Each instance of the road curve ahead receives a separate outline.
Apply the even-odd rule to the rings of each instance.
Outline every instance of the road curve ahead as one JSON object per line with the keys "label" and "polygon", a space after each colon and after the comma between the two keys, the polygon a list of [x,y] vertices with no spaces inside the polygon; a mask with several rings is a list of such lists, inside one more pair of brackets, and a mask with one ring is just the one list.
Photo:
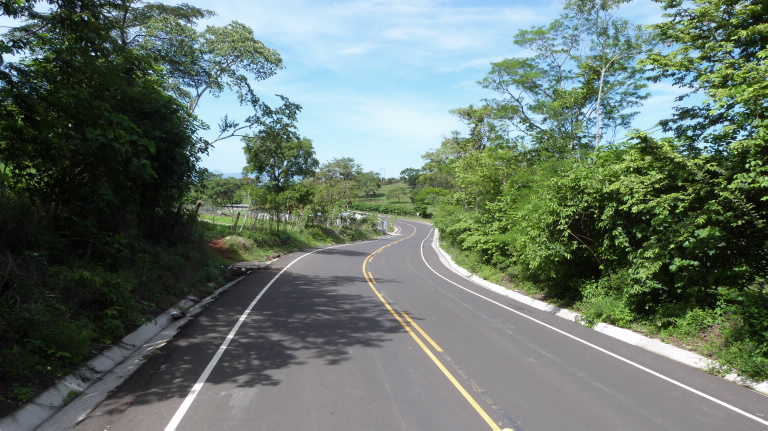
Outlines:
{"label": "road curve ahead", "polygon": [[582,326],[491,293],[442,267],[431,243],[434,233],[430,225],[403,221],[399,234],[372,241],[293,254],[274,262],[271,270],[254,273],[240,281],[182,329],[178,336],[146,361],[145,365],[74,428],[78,430],[389,430],[462,431],[485,430],[768,430],[768,397],[626,344]]}

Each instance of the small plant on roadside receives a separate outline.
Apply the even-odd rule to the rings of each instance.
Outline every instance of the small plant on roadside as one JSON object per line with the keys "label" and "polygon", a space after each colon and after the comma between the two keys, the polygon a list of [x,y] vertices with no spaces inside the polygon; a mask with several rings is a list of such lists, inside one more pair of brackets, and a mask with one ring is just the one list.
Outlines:
{"label": "small plant on roadside", "polygon": [[30,401],[34,396],[34,390],[28,387],[15,386],[8,395],[8,399],[12,401],[22,403],[26,403]]}
{"label": "small plant on roadside", "polygon": [[69,391],[63,400],[63,405],[67,405],[73,401],[83,393],[83,391],[79,390],[71,390],[73,391]]}

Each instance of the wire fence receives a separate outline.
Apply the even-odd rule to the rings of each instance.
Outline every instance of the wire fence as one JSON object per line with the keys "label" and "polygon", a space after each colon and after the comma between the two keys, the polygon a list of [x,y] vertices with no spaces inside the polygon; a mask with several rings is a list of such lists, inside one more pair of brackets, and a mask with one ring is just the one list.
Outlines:
{"label": "wire fence", "polygon": [[[247,205],[215,206],[202,204],[197,211],[198,219],[212,223],[232,226],[233,235],[246,230],[256,230],[297,229],[304,228],[308,225],[341,226],[370,222],[370,214],[357,211],[340,210],[323,212],[306,209],[299,211],[285,211],[279,213],[262,208],[251,208]],[[374,220],[378,225],[381,230],[381,220]]]}

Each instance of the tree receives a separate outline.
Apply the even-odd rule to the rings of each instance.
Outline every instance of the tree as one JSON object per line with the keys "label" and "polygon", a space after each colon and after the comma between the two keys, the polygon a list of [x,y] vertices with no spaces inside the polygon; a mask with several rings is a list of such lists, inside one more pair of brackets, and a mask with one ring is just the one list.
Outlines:
{"label": "tree", "polygon": [[333,211],[345,208],[354,200],[356,190],[360,190],[362,183],[367,191],[376,185],[369,177],[363,177],[363,183],[356,181],[360,176],[364,175],[361,166],[349,157],[334,159],[321,165],[314,180],[316,191],[315,197],[319,212],[323,213],[327,219]]}
{"label": "tree", "polygon": [[449,193],[447,190],[438,188],[426,187],[413,194],[412,195],[411,199],[414,205],[414,208],[419,215],[425,218],[431,217],[432,215],[429,211],[429,206],[433,206],[439,202],[441,198],[447,197]]}
{"label": "tree", "polygon": [[[245,132],[264,125],[276,110],[261,100],[252,87],[253,83],[264,80],[274,75],[283,65],[280,55],[255,38],[253,32],[248,26],[236,21],[223,26],[207,26],[202,32],[197,29],[197,20],[214,16],[214,12],[183,4],[175,6],[128,0],[118,6],[116,12],[122,23],[119,32],[122,43],[151,55],[154,61],[161,66],[170,92],[185,104],[190,112],[195,112],[201,100],[207,95],[218,97],[227,90],[234,92],[240,105],[251,106],[252,113],[242,120],[235,120],[226,115],[220,120],[218,134],[211,143],[233,137],[242,137]],[[290,109],[291,102],[281,96],[283,107],[277,109]]]}
{"label": "tree", "polygon": [[454,181],[455,187],[455,196],[467,208],[482,209],[489,203],[494,202],[502,193],[507,182],[512,178],[515,170],[519,169],[521,157],[514,147],[495,146],[481,150],[475,151],[457,160],[454,167],[455,177]]}
{"label": "tree", "polygon": [[495,111],[495,117],[508,123],[513,131],[521,134],[542,151],[563,157],[586,148],[599,146],[603,135],[612,130],[628,127],[635,113],[626,112],[648,96],[641,92],[645,85],[640,79],[644,70],[636,64],[635,57],[648,49],[653,38],[642,29],[610,14],[620,3],[591,1],[567,2],[565,13],[548,25],[520,31],[515,36],[515,44],[533,51],[534,56],[508,59],[492,64],[491,72],[480,83],[483,87],[500,93],[504,98],[486,101]]}
{"label": "tree", "polygon": [[467,141],[467,151],[477,150],[481,150],[492,144],[496,143],[504,139],[498,125],[494,120],[494,111],[493,107],[486,105],[479,107],[472,105],[467,106],[469,107],[452,109],[450,113],[460,118],[469,128],[469,137]]}
{"label": "tree", "polygon": [[411,168],[405,168],[400,173],[400,179],[405,182],[409,184],[411,187],[415,187],[419,178],[423,173],[421,169]]}
{"label": "tree", "polygon": [[677,106],[672,118],[661,122],[667,131],[673,131],[678,138],[685,141],[689,151],[697,155],[703,148],[716,153],[725,153],[731,144],[759,136],[766,127],[766,102],[768,93],[765,84],[768,37],[765,20],[768,8],[765,2],[754,0],[743,1],[729,0],[696,1],[689,4],[671,0],[659,1],[666,11],[665,17],[669,19],[652,27],[673,50],[657,51],[648,57],[646,63],[655,68],[654,80],[671,79],[676,86],[691,90],[678,99],[683,100],[695,94],[707,96],[703,102],[698,101],[692,106]]}
{"label": "tree", "polygon": [[381,187],[381,180],[377,174],[372,171],[359,174],[356,179],[357,186],[359,191],[366,197],[374,195]]}
{"label": "tree", "polygon": [[615,10],[629,0],[570,0],[565,4],[585,25],[580,29],[590,38],[589,53],[583,57],[583,68],[588,75],[597,76],[597,95],[594,103],[595,141],[594,148],[599,149],[603,135],[603,118],[613,123],[608,126],[613,129],[618,127],[627,128],[635,113],[623,113],[628,105],[612,103],[614,97],[625,102],[630,102],[632,106],[637,106],[637,101],[632,98],[642,99],[648,96],[640,94],[645,85],[643,81],[643,69],[635,65],[635,59],[651,50],[657,41],[656,35],[626,20],[616,18]]}
{"label": "tree", "polygon": [[286,128],[279,128],[270,126],[254,134],[243,138],[247,165],[244,169],[244,173],[257,175],[261,181],[277,193],[284,191],[290,186],[303,179],[313,176],[319,164],[316,158],[311,139],[305,138],[298,138],[292,127]]}
{"label": "tree", "polygon": [[393,185],[387,190],[386,195],[387,199],[391,200],[395,199],[400,203],[402,197],[408,195],[410,188],[406,185],[401,183]]}
{"label": "tree", "polygon": [[[194,137],[200,123],[175,100],[163,91],[163,82],[152,75],[153,65],[146,57],[120,45],[113,36],[117,24],[106,14],[109,2],[55,3],[56,8],[48,12],[26,11],[31,24],[12,30],[7,37],[24,43],[26,55],[23,60],[4,64],[0,76],[0,163],[4,168],[6,185],[11,192],[26,199],[48,219],[58,223],[61,230],[95,229],[116,234],[154,227],[168,235],[169,231],[157,225],[160,214],[172,219],[184,194],[196,180],[196,166],[200,153],[207,150],[206,143]],[[145,217],[154,218],[153,223],[138,223]],[[69,231],[68,237],[79,237],[79,233]]]}
{"label": "tree", "polygon": [[355,162],[353,158],[347,157],[335,158],[321,166],[318,173],[323,179],[340,179],[346,181],[351,181],[357,178],[357,176],[363,173],[361,166]]}
{"label": "tree", "polygon": [[[278,95],[283,104],[275,109],[261,100],[252,87],[253,83],[272,77],[284,65],[278,52],[267,47],[254,37],[252,29],[236,21],[223,26],[208,26],[200,32],[197,28],[198,20],[215,16],[214,12],[185,4],[173,6],[136,0],[91,0],[99,9],[99,22],[108,24],[114,43],[147,54],[158,66],[151,73],[159,74],[169,92],[185,104],[191,113],[195,112],[202,98],[208,95],[218,97],[227,90],[234,92],[240,105],[251,107],[252,111],[245,119],[233,119],[225,114],[218,124],[218,134],[210,143],[233,137],[241,137],[249,130],[264,126],[274,115],[283,115],[295,107],[286,97]],[[51,24],[44,14],[35,10],[33,3],[3,2],[3,11],[11,16],[24,16],[29,18],[29,23],[10,31],[0,44],[0,54],[16,52],[33,47],[36,35],[44,34]],[[79,7],[74,4],[61,6],[74,12]]]}
{"label": "tree", "polygon": [[[768,334],[766,311],[767,297],[765,287],[767,261],[765,246],[768,241],[768,88],[765,81],[768,74],[768,3],[756,0],[661,1],[667,20],[653,27],[667,43],[670,49],[656,52],[646,60],[656,71],[655,79],[670,79],[678,86],[689,91],[678,100],[696,96],[704,99],[676,107],[673,117],[661,123],[666,131],[672,131],[689,157],[714,165],[723,172],[722,180],[713,186],[720,207],[712,215],[716,229],[709,226],[703,233],[711,244],[706,250],[707,255],[721,257],[716,261],[717,273],[729,274],[730,269],[738,271],[728,289],[718,287],[721,304],[727,304],[721,314],[731,316],[724,325],[727,344],[725,359],[741,370],[749,370],[760,379],[768,377]],[[727,250],[724,256],[717,256],[721,250]],[[734,257],[743,261],[733,263]],[[711,276],[707,274],[707,286]]]}
{"label": "tree", "polygon": [[[216,207],[225,207],[232,204],[238,203],[243,199],[239,197],[243,188],[243,181],[237,178],[226,178],[221,174],[213,174],[207,181],[206,189],[205,193],[208,200]],[[231,213],[234,213],[230,206]]]}
{"label": "tree", "polygon": [[247,163],[243,173],[248,174],[252,173],[257,175],[263,185],[259,187],[258,200],[272,209],[274,219],[279,223],[283,210],[290,209],[292,202],[288,197],[293,187],[302,180],[314,175],[319,163],[315,157],[312,141],[307,138],[299,138],[292,125],[277,126],[271,125],[250,136],[246,136],[243,140]]}
{"label": "tree", "polygon": [[314,205],[313,212],[321,214],[320,218],[327,220],[332,219],[332,216],[346,209],[355,200],[355,182],[349,181],[338,178],[334,178],[327,180],[318,175],[310,182],[314,193]]}
{"label": "tree", "polygon": [[671,78],[676,85],[692,90],[680,99],[702,92],[707,98],[704,102],[691,106],[677,106],[672,118],[661,123],[666,129],[674,132],[690,155],[703,154],[713,158],[727,173],[727,185],[721,190],[749,214],[744,223],[752,225],[754,231],[748,235],[754,238],[768,237],[768,221],[764,216],[768,211],[768,118],[768,88],[765,84],[768,73],[768,33],[765,21],[768,5],[760,1],[715,0],[682,5],[674,1],[662,1],[668,20],[655,26],[662,38],[676,46],[669,52],[656,52],[648,57],[647,63],[656,69],[655,79]]}

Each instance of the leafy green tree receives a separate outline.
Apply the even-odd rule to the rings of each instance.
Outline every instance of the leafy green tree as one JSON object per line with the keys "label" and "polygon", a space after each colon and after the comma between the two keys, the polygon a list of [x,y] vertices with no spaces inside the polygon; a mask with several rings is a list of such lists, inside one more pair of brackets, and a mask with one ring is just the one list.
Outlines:
{"label": "leafy green tree", "polygon": [[377,174],[373,171],[369,171],[357,175],[356,180],[357,186],[359,191],[366,197],[375,195],[376,191],[381,188],[381,180]]}
{"label": "leafy green tree", "polygon": [[312,211],[320,215],[318,218],[327,222],[332,221],[339,212],[345,211],[355,199],[356,186],[354,182],[339,178],[323,179],[319,174],[310,182],[311,186],[314,191],[313,206]]}
{"label": "leafy green tree", "polygon": [[[116,33],[119,41],[123,46],[138,48],[143,44],[150,45],[147,39],[151,39],[157,36],[163,26],[174,27],[180,32],[176,36],[190,36],[193,32],[183,33],[189,30],[182,30],[183,26],[194,27],[199,20],[216,16],[214,11],[203,9],[184,3],[177,5],[172,5],[160,3],[152,3],[141,0],[120,0],[112,3],[110,8],[107,12],[118,23]],[[168,44],[180,44],[184,41],[168,40]],[[171,32],[166,32],[166,36],[170,39]]]}
{"label": "leafy green tree", "polygon": [[207,95],[218,97],[227,90],[234,92],[240,105],[251,107],[252,111],[245,119],[233,119],[226,115],[219,121],[217,137],[211,143],[234,137],[241,137],[249,130],[264,126],[277,110],[294,109],[285,97],[279,96],[283,102],[283,107],[272,108],[257,95],[253,88],[253,84],[273,76],[283,65],[280,55],[255,38],[253,32],[248,26],[236,21],[223,26],[210,26],[198,31],[197,20],[215,15],[212,11],[201,9],[185,4],[174,6],[136,1],[127,1],[117,6],[115,12],[122,20],[119,30],[120,40],[128,46],[149,54],[156,63],[162,66],[163,76],[170,92],[185,104],[190,112],[195,112],[201,101]]}
{"label": "leafy green tree", "polygon": [[[2,121],[0,125],[0,164],[4,165],[7,187],[18,196],[23,196],[49,220],[60,222],[68,229],[102,229],[106,232],[128,232],[140,225],[150,227],[151,223],[138,223],[140,218],[164,214],[172,218],[182,197],[196,179],[196,166],[200,153],[207,150],[206,144],[194,136],[200,125],[179,103],[163,92],[163,82],[151,76],[152,64],[143,56],[116,43],[114,36],[115,22],[106,15],[106,3],[96,1],[73,4],[63,3],[48,12],[29,11],[31,25],[46,31],[26,34],[27,54],[23,60],[3,65],[0,85]],[[9,37],[15,37],[19,30],[14,30]]]}
{"label": "leafy green tree", "polygon": [[400,179],[405,182],[409,184],[411,187],[415,187],[420,176],[423,174],[421,169],[411,168],[405,168],[400,173]]}
{"label": "leafy green tree", "polygon": [[427,187],[420,190],[412,195],[412,199],[416,212],[424,218],[428,218],[432,215],[429,209],[430,206],[434,206],[438,204],[442,198],[448,196],[449,192],[444,189],[435,188],[431,187]]}
{"label": "leafy green tree", "polygon": [[671,119],[662,121],[662,125],[684,143],[686,150],[691,154],[706,153],[716,158],[721,167],[729,173],[728,193],[734,201],[751,212],[747,222],[754,226],[754,235],[762,236],[768,229],[768,221],[764,216],[768,211],[768,120],[765,113],[768,94],[764,79],[768,73],[768,35],[764,18],[768,10],[768,6],[762,1],[746,1],[717,0],[713,1],[697,1],[690,4],[671,1],[662,2],[668,20],[653,27],[663,39],[672,43],[675,48],[667,52],[656,52],[648,58],[647,63],[656,69],[656,79],[671,78],[676,85],[692,90],[682,98],[697,94],[706,96],[705,101],[689,106],[678,106]]}
{"label": "leafy green tree", "polygon": [[520,31],[514,37],[515,44],[534,52],[532,56],[506,59],[492,64],[491,72],[480,83],[483,87],[501,94],[502,98],[488,101],[495,111],[495,117],[508,123],[512,130],[525,136],[535,146],[545,152],[560,156],[569,155],[587,148],[599,146],[604,135],[619,128],[627,128],[634,114],[627,110],[638,105],[647,95],[641,91],[646,86],[641,79],[644,70],[636,64],[635,58],[650,48],[653,38],[640,27],[611,15],[620,2],[572,1],[567,3],[565,13],[548,25]]}
{"label": "leafy green tree", "polygon": [[247,174],[254,174],[259,178],[262,185],[259,189],[263,192],[259,200],[267,204],[272,211],[274,219],[279,222],[282,215],[282,211],[287,210],[291,202],[285,195],[299,182],[314,175],[319,164],[310,139],[298,137],[292,125],[281,127],[269,126],[252,135],[243,138],[247,164],[243,172]]}
{"label": "leafy green tree", "polygon": [[267,185],[259,184],[254,184],[248,185],[245,189],[250,199],[253,210],[264,210],[268,211],[270,215],[267,225],[270,226],[275,225],[279,228],[281,220],[294,220],[294,214],[302,212],[304,208],[312,203],[313,191],[309,185],[304,182],[300,182],[291,185],[280,193],[275,193],[274,190]]}
{"label": "leafy green tree", "polygon": [[696,102],[691,106],[677,106],[672,118],[661,123],[686,143],[687,150],[695,154],[706,148],[713,152],[722,153],[764,140],[766,126],[765,107],[768,91],[765,87],[768,34],[764,18],[768,12],[768,5],[761,1],[712,0],[687,3],[671,0],[660,2],[666,11],[666,21],[652,27],[666,43],[674,49],[654,52],[646,62],[655,68],[655,80],[670,79],[678,86],[690,90],[681,100],[696,94],[706,96],[705,100]]}
{"label": "leafy green tree", "polygon": [[[690,91],[679,100],[698,96],[694,101],[676,107],[673,117],[661,123],[665,130],[672,131],[687,155],[715,166],[722,172],[719,182],[713,186],[719,207],[711,215],[713,219],[698,235],[710,242],[705,249],[708,254],[722,259],[712,273],[700,275],[709,286],[711,277],[729,275],[729,282],[718,291],[717,300],[721,301],[720,316],[730,316],[718,326],[725,328],[726,345],[722,358],[731,365],[760,379],[768,378],[768,332],[764,323],[768,320],[765,305],[768,301],[765,288],[766,244],[768,239],[768,120],[765,116],[768,97],[765,77],[768,73],[768,34],[765,17],[768,13],[768,5],[763,1],[698,0],[690,2],[661,1],[667,20],[652,27],[668,44],[670,49],[657,51],[646,60],[656,71],[655,79],[671,79],[676,85]],[[726,256],[721,255],[723,249],[729,250]]]}
{"label": "leafy green tree", "polygon": [[638,106],[638,101],[647,97],[642,91],[645,87],[642,67],[638,67],[636,60],[653,49],[657,42],[657,36],[638,25],[633,25],[627,20],[617,18],[615,14],[618,8],[629,0],[569,0],[566,4],[566,9],[572,11],[578,21],[583,24],[579,28],[589,40],[588,52],[582,58],[580,67],[589,79],[596,79],[596,94],[593,108],[595,137],[594,148],[598,149],[602,143],[604,124],[614,131],[618,128],[628,128],[635,113],[624,111],[629,107]]}
{"label": "leafy green tree", "polygon": [[421,170],[421,174],[417,180],[418,186],[431,187],[435,187],[449,189],[453,188],[455,174],[454,169],[454,165],[457,159],[470,151],[470,147],[467,144],[471,142],[465,138],[457,131],[453,131],[450,137],[445,137],[441,143],[440,147],[434,151],[428,152],[421,157],[426,161]]}
{"label": "leafy green tree", "polygon": [[[314,179],[316,211],[321,214],[326,221],[331,220],[339,212],[348,207],[355,197],[355,192],[363,186],[368,190],[375,186],[378,177],[374,180],[363,173],[361,166],[349,157],[334,159],[321,165]],[[356,181],[362,176],[363,183]]]}
{"label": "leafy green tree", "polygon": [[[224,207],[233,204],[242,202],[243,182],[240,178],[224,178],[222,174],[213,174],[207,181],[205,192],[207,198],[215,207]],[[229,212],[234,213],[234,211]]]}
{"label": "leafy green tree", "polygon": [[355,162],[353,158],[347,157],[335,158],[329,162],[323,164],[318,171],[319,176],[324,179],[340,179],[346,181],[353,181],[360,175],[363,173],[361,166]]}
{"label": "leafy green tree", "polygon": [[315,153],[311,140],[307,138],[298,138],[293,128],[282,128],[268,127],[243,139],[247,164],[243,173],[257,175],[262,182],[278,193],[283,191],[296,182],[314,175],[319,163],[315,157]]}
{"label": "leafy green tree", "polygon": [[195,136],[202,125],[179,100],[168,94],[153,60],[119,42],[119,23],[112,13],[117,2],[104,0],[10,1],[2,1],[2,13],[24,22],[0,36],[0,89],[0,259],[4,268],[0,293],[0,374],[30,381],[47,381],[83,362],[93,350],[93,343],[119,339],[127,329],[142,324],[150,304],[179,294],[173,261],[193,262],[197,272],[205,265],[191,253],[175,254],[172,247],[187,240],[183,196],[198,179],[197,163],[208,144]]}
{"label": "leafy green tree", "polygon": [[454,109],[449,112],[460,118],[469,128],[469,134],[466,145],[467,151],[478,150],[484,149],[490,145],[504,140],[503,133],[498,122],[494,120],[494,109],[491,105],[486,105],[479,107],[472,105],[467,107]]}
{"label": "leafy green tree", "polygon": [[410,188],[405,184],[399,183],[400,184],[395,184],[391,186],[386,192],[386,196],[388,200],[397,200],[397,202],[401,202],[402,197],[409,195]]}
{"label": "leafy green tree", "polygon": [[455,177],[454,181],[455,187],[454,197],[466,207],[480,210],[488,203],[493,202],[501,195],[505,188],[506,183],[513,177],[513,173],[520,165],[519,155],[514,147],[500,146],[496,146],[473,152],[457,160],[454,167]]}

